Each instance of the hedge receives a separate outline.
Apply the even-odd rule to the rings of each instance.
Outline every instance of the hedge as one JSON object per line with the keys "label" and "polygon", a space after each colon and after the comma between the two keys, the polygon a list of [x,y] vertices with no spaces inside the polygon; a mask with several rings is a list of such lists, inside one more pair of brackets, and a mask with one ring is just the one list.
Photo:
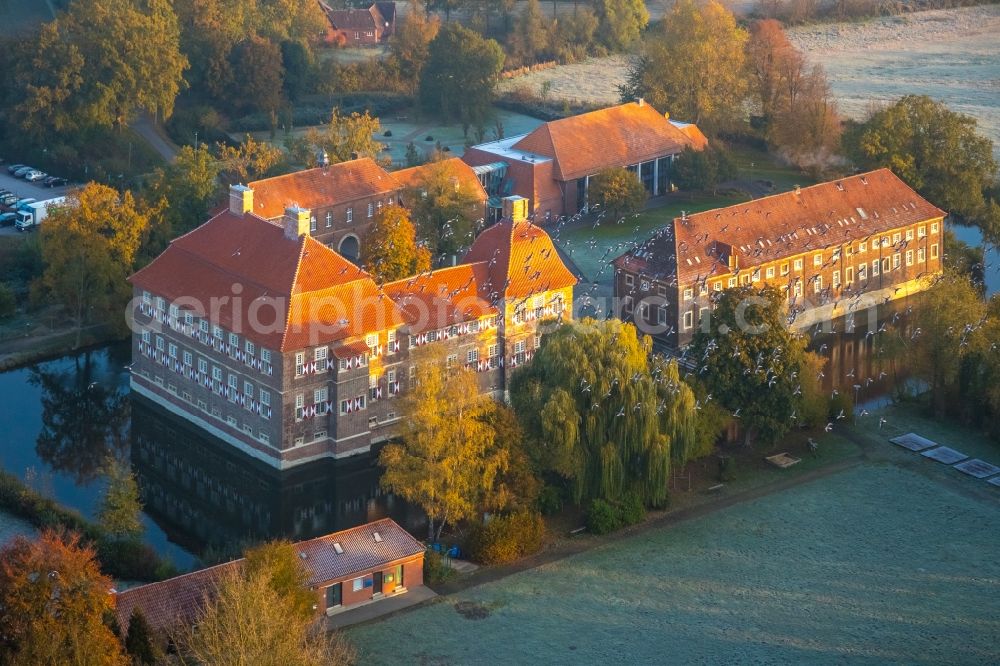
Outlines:
{"label": "hedge", "polygon": [[545,533],[545,525],[540,513],[527,511],[503,516],[494,517],[488,523],[475,527],[467,541],[467,549],[472,560],[487,565],[505,564],[538,551],[541,548]]}

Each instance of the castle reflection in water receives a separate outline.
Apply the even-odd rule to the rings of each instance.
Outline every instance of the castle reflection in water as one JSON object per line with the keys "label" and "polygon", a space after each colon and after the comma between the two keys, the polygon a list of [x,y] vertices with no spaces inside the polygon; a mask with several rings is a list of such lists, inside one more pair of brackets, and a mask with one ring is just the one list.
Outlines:
{"label": "castle reflection in water", "polygon": [[132,464],[141,488],[146,511],[167,533],[170,539],[197,554],[218,557],[236,555],[248,544],[273,538],[306,539],[390,516],[419,537],[426,521],[419,510],[380,488],[376,455],[365,454],[344,460],[321,460],[280,472],[249,457],[133,393],[132,398]]}

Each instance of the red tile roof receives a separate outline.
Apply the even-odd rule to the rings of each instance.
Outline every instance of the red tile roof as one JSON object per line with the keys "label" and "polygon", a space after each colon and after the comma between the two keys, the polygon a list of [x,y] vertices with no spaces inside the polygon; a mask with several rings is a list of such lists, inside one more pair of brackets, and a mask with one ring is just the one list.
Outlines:
{"label": "red tile roof", "polygon": [[283,351],[340,340],[377,329],[368,327],[384,322],[388,327],[402,322],[402,314],[377,286],[368,274],[313,238],[305,236],[292,240],[285,236],[283,228],[253,215],[238,216],[227,210],[189,233],[174,240],[161,255],[129,279],[133,284],[183,306],[195,305],[209,312],[214,298],[229,297],[229,301],[219,308],[213,322],[228,330],[245,336],[264,347]]}
{"label": "red tile roof", "polygon": [[254,213],[267,219],[281,217],[289,205],[296,204],[304,208],[314,209],[344,204],[362,198],[395,192],[398,188],[398,183],[390,174],[369,157],[301,171],[249,183],[249,187],[254,190]]}
{"label": "red tile roof", "polygon": [[541,228],[528,221],[514,221],[506,219],[483,231],[476,239],[464,258],[465,263],[485,262],[487,266],[489,284],[502,292],[506,299],[523,298],[533,294],[575,285],[577,280],[560,258],[549,235]]}
{"label": "red tile roof", "polygon": [[384,289],[397,303],[405,315],[411,334],[440,329],[462,322],[477,320],[482,317],[499,313],[495,303],[499,300],[499,285],[493,285],[490,280],[488,263],[479,262],[440,269],[382,285]]}
{"label": "red tile roof", "polygon": [[557,180],[566,181],[594,173],[604,168],[634,164],[681,151],[685,146],[703,147],[704,136],[693,130],[684,131],[675,126],[663,115],[647,103],[632,102],[600,110],[545,123],[514,144],[513,148],[554,158],[556,162],[555,175]]}
{"label": "red tile roof", "polygon": [[[317,586],[349,578],[362,572],[387,566],[423,553],[425,547],[391,519],[386,518],[367,524],[295,544],[308,574],[308,584]],[[231,562],[159,582],[137,587],[115,594],[115,612],[117,621],[124,631],[135,608],[140,608],[151,626],[158,629],[166,629],[180,622],[189,622],[194,618],[223,575],[236,570],[243,565],[244,559]],[[339,544],[344,552],[337,553],[334,544]],[[374,535],[377,531],[381,541],[376,541]]]}
{"label": "red tile roof", "polygon": [[728,252],[736,253],[741,268],[868,238],[888,230],[943,217],[947,214],[926,201],[887,168],[766,197],[752,201],[677,218],[640,246],[615,260],[615,266],[655,276],[675,276],[680,284],[699,282],[712,275],[729,274]]}

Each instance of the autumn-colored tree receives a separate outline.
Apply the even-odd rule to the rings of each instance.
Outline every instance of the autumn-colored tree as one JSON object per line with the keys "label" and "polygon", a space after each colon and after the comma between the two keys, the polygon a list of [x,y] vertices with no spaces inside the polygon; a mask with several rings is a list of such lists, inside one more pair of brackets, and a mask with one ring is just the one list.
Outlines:
{"label": "autumn-colored tree", "polygon": [[606,211],[612,221],[617,221],[624,215],[630,215],[642,209],[648,199],[648,193],[636,174],[621,167],[603,169],[590,179],[588,198],[591,206],[599,205],[602,211]]}
{"label": "autumn-colored tree", "polygon": [[272,588],[289,606],[292,613],[300,619],[308,621],[316,617],[314,606],[316,599],[315,593],[309,589],[309,576],[295,547],[291,542],[280,540],[265,543],[251,548],[244,553],[245,565],[243,576],[251,578],[261,575],[268,580]]}
{"label": "autumn-colored tree", "polygon": [[34,39],[16,40],[19,48],[15,76],[18,102],[13,105],[12,114],[19,129],[36,140],[51,140],[51,132],[65,136],[89,127],[120,127],[128,123],[138,109],[168,117],[172,114],[175,99],[183,84],[183,73],[189,64],[179,47],[179,26],[169,0],[73,0],[57,18],[42,28],[37,43]]}
{"label": "autumn-colored tree", "polygon": [[993,153],[993,141],[977,133],[977,121],[972,117],[952,111],[945,105],[926,96],[909,95],[902,98],[892,105],[873,114],[852,138],[849,147],[855,158],[866,168],[888,167],[898,176],[937,206],[975,222],[989,210],[983,192],[994,186],[998,165]]}
{"label": "autumn-colored tree", "polygon": [[692,449],[695,436],[694,392],[680,379],[675,362],[650,364],[651,340],[647,337],[640,339],[634,326],[617,320],[601,321],[586,319],[561,326],[546,336],[545,341],[530,362],[512,376],[510,399],[525,428],[529,453],[538,469],[560,476],[570,484],[575,502],[596,499],[617,501],[633,492],[646,504],[661,505],[666,501],[672,447],[684,452]]}
{"label": "autumn-colored tree", "polygon": [[343,117],[338,108],[333,108],[330,122],[320,129],[310,127],[305,136],[305,140],[315,153],[325,152],[331,163],[338,163],[361,157],[368,157],[377,160],[385,145],[373,138],[380,132],[380,120],[366,112],[362,114],[355,112]]}
{"label": "autumn-colored tree", "polygon": [[599,41],[611,51],[621,51],[627,49],[637,42],[649,21],[649,15],[644,2],[640,0],[594,0],[593,5],[598,22],[596,34]]}
{"label": "autumn-colored tree", "polygon": [[727,151],[716,144],[708,148],[700,151],[688,146],[677,156],[672,165],[671,179],[680,189],[690,191],[711,191],[714,195],[720,183],[735,178],[737,173],[735,164]]}
{"label": "autumn-colored tree", "polygon": [[477,373],[464,367],[447,367],[443,350],[422,348],[414,356],[417,369],[416,385],[405,393],[399,409],[402,426],[399,443],[387,444],[380,456],[380,463],[384,468],[382,486],[424,510],[428,517],[428,538],[437,542],[446,524],[474,517],[482,505],[487,489],[493,488],[497,476],[505,470],[508,459],[506,452],[495,448],[496,433],[486,421],[491,405],[491,398],[479,391]]}
{"label": "autumn-colored tree", "polygon": [[142,533],[144,529],[141,521],[142,503],[140,498],[139,489],[135,476],[128,464],[111,457],[106,464],[107,486],[99,508],[98,515],[101,526],[109,536],[119,539],[137,539]]}
{"label": "autumn-colored tree", "polygon": [[695,365],[694,373],[705,385],[709,393],[738,419],[748,443],[758,440],[768,443],[776,441],[798,422],[802,409],[802,383],[809,380],[803,377],[808,368],[805,362],[805,341],[786,326],[785,298],[779,290],[769,286],[759,290],[751,286],[725,290],[720,293],[711,312],[709,326],[700,326],[691,343],[688,355]]}
{"label": "autumn-colored tree", "polygon": [[67,664],[85,664],[97,666],[124,666],[128,663],[116,636],[104,622],[104,616],[113,610],[112,581],[101,573],[92,548],[81,543],[78,535],[45,531],[34,541],[20,535],[0,549],[0,662],[14,666],[63,666]]}
{"label": "autumn-colored tree", "polygon": [[243,109],[271,114],[272,120],[283,103],[284,71],[280,46],[267,38],[254,35],[238,43],[231,52],[230,63],[233,79],[231,88],[239,89],[240,94],[233,96],[233,102]]}
{"label": "autumn-colored tree", "polygon": [[504,61],[504,53],[499,44],[455,23],[449,23],[443,27],[429,45],[429,57],[421,75],[419,86],[419,101],[425,111],[436,114],[446,121],[460,121],[466,135],[470,128],[482,126],[490,115],[496,86]]}
{"label": "autumn-colored tree", "polygon": [[483,217],[484,209],[480,191],[470,182],[461,177],[453,164],[445,160],[439,160],[426,167],[420,180],[404,193],[404,203],[410,210],[411,218],[416,225],[418,238],[429,248],[434,257],[443,257],[459,253],[462,249],[470,246]]}
{"label": "autumn-colored tree", "polygon": [[182,663],[222,666],[243,666],[249,664],[260,666],[325,666],[329,664],[353,664],[356,660],[355,650],[337,633],[327,633],[326,623],[317,623],[313,617],[305,618],[296,611],[295,604],[275,587],[271,572],[265,568],[227,571],[206,599],[203,608],[191,625],[179,627],[173,637]]}
{"label": "autumn-colored tree", "polygon": [[750,26],[749,37],[746,43],[747,70],[750,81],[750,90],[759,114],[767,127],[773,119],[782,82],[782,73],[789,59],[801,60],[801,55],[788,39],[780,22],[774,19],[756,20]]}
{"label": "autumn-colored tree", "polygon": [[649,32],[638,55],[630,64],[626,83],[620,89],[623,102],[642,96],[661,111],[669,112],[672,117],[696,123],[711,131],[729,127],[741,118],[747,93],[744,46],[747,40],[747,32],[738,26],[731,12],[716,0],[699,4],[692,0],[677,0],[658,27]]}
{"label": "autumn-colored tree", "polygon": [[419,1],[411,3],[410,11],[402,18],[398,20],[393,34],[389,40],[389,48],[391,56],[399,70],[401,80],[408,83],[411,91],[415,91],[425,64],[429,56],[429,45],[437,35],[440,28],[440,21],[436,18],[428,15]]}
{"label": "autumn-colored tree", "polygon": [[50,208],[49,216],[41,227],[41,249],[45,268],[39,283],[54,300],[64,306],[77,331],[75,343],[78,347],[84,324],[98,319],[120,327],[124,326],[124,309],[131,292],[125,280],[135,267],[135,259],[149,222],[147,214],[135,201],[129,191],[122,195],[112,188],[92,183],[72,194],[66,205]]}
{"label": "autumn-colored tree", "polygon": [[550,26],[543,15],[540,3],[536,0],[529,0],[515,22],[515,29],[508,35],[508,52],[515,61],[529,66],[546,53],[551,45]]}
{"label": "autumn-colored tree", "polygon": [[217,144],[218,159],[223,175],[223,180],[225,184],[246,183],[261,178],[267,175],[283,161],[283,153],[279,148],[269,143],[262,141],[256,141],[251,135],[247,134],[242,142],[235,147],[221,143]]}
{"label": "autumn-colored tree", "polygon": [[380,211],[363,239],[361,250],[361,264],[379,284],[415,275],[429,269],[431,264],[430,252],[424,247],[417,244],[415,229],[405,208],[393,205],[385,207]]}
{"label": "autumn-colored tree", "polygon": [[196,147],[182,146],[173,163],[155,171],[148,190],[144,195],[147,205],[164,207],[161,223],[152,227],[143,254],[149,258],[155,257],[163,250],[171,239],[193,229],[206,221],[209,210],[219,197],[219,164],[205,144]]}

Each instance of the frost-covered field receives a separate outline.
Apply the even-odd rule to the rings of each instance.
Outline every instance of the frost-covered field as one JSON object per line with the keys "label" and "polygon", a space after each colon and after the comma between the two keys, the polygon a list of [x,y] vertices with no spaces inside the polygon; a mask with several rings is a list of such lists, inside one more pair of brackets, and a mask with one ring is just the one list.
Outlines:
{"label": "frost-covered field", "polygon": [[962,494],[933,479],[889,464],[860,467],[665,529],[654,530],[454,595],[386,621],[349,630],[364,663],[474,664],[821,663],[883,664],[1000,663],[1000,516],[995,499]]}
{"label": "frost-covered field", "polygon": [[[871,105],[891,101],[906,94],[927,94],[978,120],[984,133],[992,138],[1000,151],[1000,4],[957,9],[930,11],[853,23],[824,24],[789,29],[790,38],[814,61],[824,65],[843,112],[860,119]],[[549,93],[553,98],[581,99],[606,104],[618,102],[617,85],[624,83],[627,61],[624,56],[613,56],[538,72],[503,82],[502,89],[523,85],[539,93],[543,81],[552,81]]]}
{"label": "frost-covered field", "polygon": [[856,23],[826,24],[789,29],[789,37],[811,60],[824,66],[843,113],[861,119],[872,104],[886,103],[906,94],[926,94],[947,104],[950,108],[977,118],[984,134],[990,136],[1000,151],[1000,4],[960,9],[929,11]]}

